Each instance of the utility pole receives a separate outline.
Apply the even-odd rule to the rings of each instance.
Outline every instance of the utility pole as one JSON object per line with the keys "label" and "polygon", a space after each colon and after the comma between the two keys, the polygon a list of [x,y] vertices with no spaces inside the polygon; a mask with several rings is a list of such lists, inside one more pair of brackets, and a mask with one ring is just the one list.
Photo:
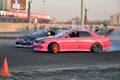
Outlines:
{"label": "utility pole", "polygon": [[4,0],[2,0],[2,6],[3,4],[2,8],[2,11],[4,11]]}
{"label": "utility pole", "polygon": [[42,3],[43,1],[43,15],[45,12],[45,2],[47,1],[43,0]]}
{"label": "utility pole", "polygon": [[81,0],[81,25],[83,31],[84,28],[84,0]]}
{"label": "utility pole", "polygon": [[88,9],[85,8],[85,19],[84,23],[86,26],[87,22],[87,13]]}
{"label": "utility pole", "polygon": [[5,0],[2,0],[2,7],[3,15],[5,15],[5,11],[4,13],[5,9]]}
{"label": "utility pole", "polygon": [[27,16],[27,27],[26,28],[28,32],[30,20],[31,14],[31,6],[32,0],[31,1],[29,0],[28,3]]}
{"label": "utility pole", "polygon": [[28,5],[27,16],[27,22],[30,23],[31,10],[31,1],[30,0],[28,1]]}

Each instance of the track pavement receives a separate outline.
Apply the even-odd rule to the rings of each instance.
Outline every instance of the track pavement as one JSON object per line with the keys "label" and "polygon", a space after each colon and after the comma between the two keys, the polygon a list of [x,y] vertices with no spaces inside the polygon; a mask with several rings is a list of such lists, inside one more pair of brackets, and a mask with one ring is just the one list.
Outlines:
{"label": "track pavement", "polygon": [[[99,80],[118,80],[120,79],[119,75],[120,75],[120,53],[119,48],[117,51],[112,50],[101,54],[97,54],[89,52],[64,52],[57,54],[46,53],[40,52],[35,52],[31,49],[27,48],[15,48],[14,45],[15,40],[14,38],[12,39],[0,39],[0,65],[2,68],[3,58],[7,56],[9,68],[11,73],[12,73],[12,77],[6,78],[0,77],[0,80],[21,80],[42,80],[69,80],[94,80],[98,79]],[[120,45],[115,42],[112,43],[115,44]],[[102,75],[102,79],[101,77]]]}

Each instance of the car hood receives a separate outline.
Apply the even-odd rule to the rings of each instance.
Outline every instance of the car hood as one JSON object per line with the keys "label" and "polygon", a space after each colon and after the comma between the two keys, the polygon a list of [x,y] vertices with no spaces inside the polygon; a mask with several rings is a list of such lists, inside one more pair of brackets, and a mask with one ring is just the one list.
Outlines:
{"label": "car hood", "polygon": [[31,35],[23,35],[25,36],[21,36],[17,38],[17,41],[29,41],[30,39],[30,41],[35,39],[35,37]]}

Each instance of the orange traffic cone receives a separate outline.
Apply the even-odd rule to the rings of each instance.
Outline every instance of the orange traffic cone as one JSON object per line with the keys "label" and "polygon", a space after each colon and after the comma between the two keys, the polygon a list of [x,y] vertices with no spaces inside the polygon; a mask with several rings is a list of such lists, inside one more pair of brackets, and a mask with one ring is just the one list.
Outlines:
{"label": "orange traffic cone", "polygon": [[7,58],[4,58],[4,60],[2,70],[0,76],[6,77],[5,76],[7,77],[12,75],[9,73],[9,72],[7,60]]}

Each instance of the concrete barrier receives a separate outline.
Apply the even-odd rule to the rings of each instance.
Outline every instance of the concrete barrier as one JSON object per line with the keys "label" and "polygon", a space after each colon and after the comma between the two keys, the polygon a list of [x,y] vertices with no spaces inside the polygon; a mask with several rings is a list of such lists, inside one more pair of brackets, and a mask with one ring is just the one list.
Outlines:
{"label": "concrete barrier", "polygon": [[[27,29],[27,23],[0,23],[0,32],[15,32],[26,31]],[[36,25],[37,30],[38,29],[42,28],[41,27],[45,29],[47,29],[51,27],[60,27],[58,28],[65,27],[69,27],[72,25],[70,24],[40,24],[40,23]],[[30,23],[28,29],[32,31],[33,31],[35,27],[33,26],[35,26],[32,22],[31,25]]]}
{"label": "concrete barrier", "polygon": [[[34,31],[35,25],[37,29],[40,29],[41,27],[45,29],[47,29],[51,27],[55,27],[62,28],[64,27],[65,28],[74,26],[71,24],[43,24],[39,23],[36,25],[32,23],[31,24],[30,22],[29,27],[26,26],[29,25],[26,23],[1,23],[0,21],[0,32],[17,32],[26,31],[27,29],[28,28],[29,30],[30,31]],[[109,26],[107,27],[115,28],[115,26]],[[102,27],[104,26],[97,25],[97,26]],[[73,25],[77,27],[79,26],[77,25]]]}

